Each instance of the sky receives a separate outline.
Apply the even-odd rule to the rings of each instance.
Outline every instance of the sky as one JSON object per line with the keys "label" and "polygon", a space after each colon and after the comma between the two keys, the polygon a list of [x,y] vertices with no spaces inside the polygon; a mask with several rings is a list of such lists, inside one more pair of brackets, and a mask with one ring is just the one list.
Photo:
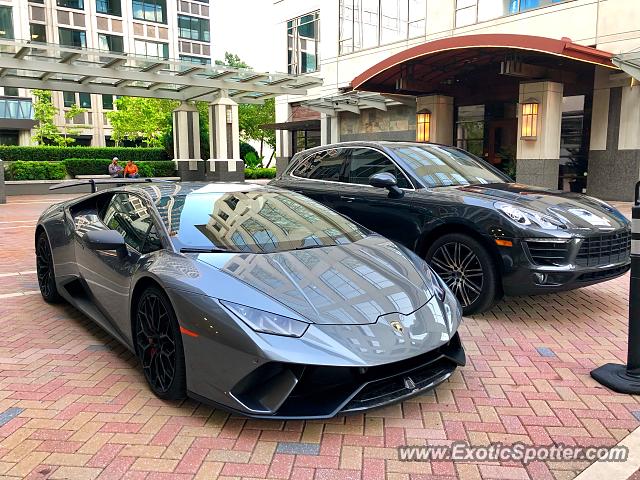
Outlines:
{"label": "sky", "polygon": [[275,29],[272,11],[273,5],[273,0],[212,0],[213,9],[212,16],[213,59],[223,59],[225,50],[236,54],[256,71],[274,71],[274,55],[270,42],[264,40],[273,38]]}

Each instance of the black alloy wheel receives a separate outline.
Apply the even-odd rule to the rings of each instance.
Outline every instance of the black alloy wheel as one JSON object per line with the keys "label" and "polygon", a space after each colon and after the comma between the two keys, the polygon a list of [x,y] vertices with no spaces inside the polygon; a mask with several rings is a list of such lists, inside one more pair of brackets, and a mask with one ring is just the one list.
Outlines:
{"label": "black alloy wheel", "polygon": [[179,326],[169,300],[163,292],[157,288],[151,287],[142,293],[137,303],[135,314],[135,333],[136,351],[143,368],[143,372],[150,387],[157,397],[167,400],[177,400],[185,398],[186,384],[186,377],[183,348]]}
{"label": "black alloy wheel", "polygon": [[490,308],[497,299],[497,275],[493,260],[484,247],[472,237],[462,234],[448,234],[439,238],[432,244],[427,253],[426,259],[434,270],[448,286],[460,302],[465,315],[482,312]]}
{"label": "black alloy wheel", "polygon": [[39,287],[44,300],[49,303],[57,303],[62,300],[57,290],[54,271],[53,258],[47,235],[43,230],[37,237],[36,246],[36,269]]}

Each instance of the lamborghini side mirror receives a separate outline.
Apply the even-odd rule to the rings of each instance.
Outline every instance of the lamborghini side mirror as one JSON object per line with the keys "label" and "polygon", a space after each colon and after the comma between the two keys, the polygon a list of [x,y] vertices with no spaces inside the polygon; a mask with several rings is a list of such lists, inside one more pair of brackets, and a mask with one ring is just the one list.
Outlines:
{"label": "lamborghini side mirror", "polygon": [[126,253],[126,247],[125,240],[121,233],[114,230],[93,230],[85,233],[84,237],[84,241],[88,248],[97,251],[116,251],[120,254]]}

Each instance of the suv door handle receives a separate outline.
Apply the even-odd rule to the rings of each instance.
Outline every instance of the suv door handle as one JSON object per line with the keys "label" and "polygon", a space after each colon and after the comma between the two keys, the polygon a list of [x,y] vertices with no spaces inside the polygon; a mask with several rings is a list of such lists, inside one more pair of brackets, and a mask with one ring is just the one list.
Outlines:
{"label": "suv door handle", "polygon": [[341,199],[346,201],[348,202],[352,202],[356,200],[356,198],[354,197],[344,196],[340,196]]}

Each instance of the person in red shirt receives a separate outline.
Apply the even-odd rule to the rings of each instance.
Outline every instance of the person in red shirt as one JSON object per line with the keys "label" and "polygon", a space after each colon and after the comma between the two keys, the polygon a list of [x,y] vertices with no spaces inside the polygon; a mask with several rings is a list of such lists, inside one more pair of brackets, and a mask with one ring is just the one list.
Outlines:
{"label": "person in red shirt", "polygon": [[139,178],[138,168],[132,160],[129,160],[125,166],[123,173],[124,173],[124,178]]}

